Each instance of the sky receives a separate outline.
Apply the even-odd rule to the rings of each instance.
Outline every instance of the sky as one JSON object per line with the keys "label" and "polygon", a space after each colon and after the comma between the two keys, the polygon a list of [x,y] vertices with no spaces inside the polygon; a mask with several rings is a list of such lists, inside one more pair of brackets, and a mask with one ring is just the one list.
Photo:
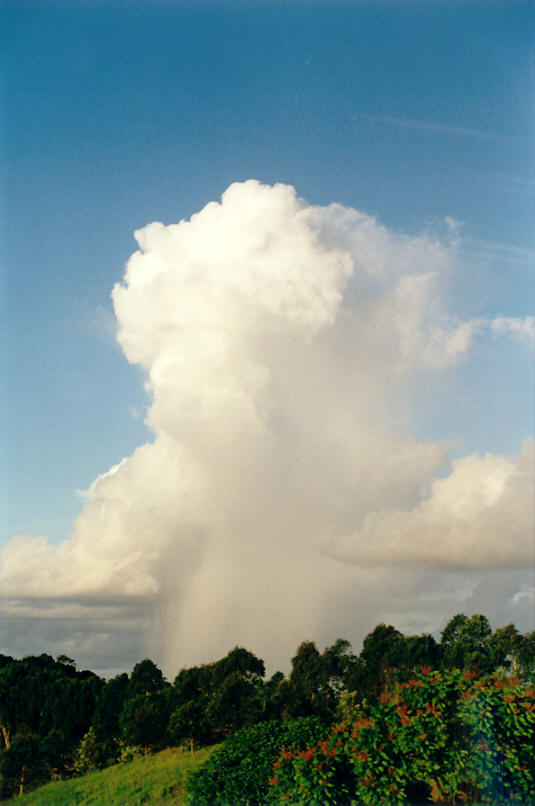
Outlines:
{"label": "sky", "polygon": [[484,612],[495,628],[512,621],[524,632],[534,627],[533,481],[535,204],[534,6],[526,0],[467,2],[460,0],[251,0],[6,2],[2,6],[2,313],[2,484],[0,581],[2,597],[0,653],[65,655],[105,675],[122,671],[149,654],[172,679],[180,667],[213,660],[239,643],[260,655],[271,669],[283,668],[302,639],[324,646],[347,637],[358,652],[363,637],[381,620],[407,632],[439,632],[455,612]]}

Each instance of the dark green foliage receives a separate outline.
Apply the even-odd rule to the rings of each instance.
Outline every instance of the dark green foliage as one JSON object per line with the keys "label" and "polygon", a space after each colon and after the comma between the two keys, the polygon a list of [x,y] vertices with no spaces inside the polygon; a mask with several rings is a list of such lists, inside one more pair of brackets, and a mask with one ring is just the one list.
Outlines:
{"label": "dark green foliage", "polygon": [[148,658],[135,665],[124,692],[123,703],[119,718],[119,735],[125,745],[143,747],[146,752],[162,749],[168,742],[167,728],[171,711],[171,686],[165,679],[160,669]]}
{"label": "dark green foliage", "polygon": [[0,761],[3,792],[35,785],[41,781],[44,775],[64,774],[71,768],[76,747],[88,729],[103,682],[91,672],[78,673],[72,662],[56,661],[50,656],[44,654],[38,657],[30,657],[6,663],[0,671],[0,719],[2,751]]}
{"label": "dark green foliage", "polygon": [[169,722],[168,729],[170,741],[172,745],[180,745],[185,742],[190,742],[198,746],[209,745],[212,732],[212,727],[208,720],[205,709],[205,704],[199,701],[192,699],[187,701],[172,712]]}
{"label": "dark green foliage", "polygon": [[414,670],[418,669],[422,666],[431,666],[434,668],[439,665],[440,653],[440,649],[432,635],[428,634],[421,634],[423,635],[409,636],[405,638],[405,659],[406,671],[410,673]]}
{"label": "dark green foliage", "polygon": [[263,690],[264,712],[264,717],[266,721],[273,720],[281,720],[284,710],[284,687],[286,683],[284,675],[279,671],[272,675],[270,679],[264,683]]}
{"label": "dark green foliage", "polygon": [[406,666],[406,648],[404,636],[392,626],[381,624],[365,637],[360,658],[363,665],[362,673],[364,686],[368,695],[372,694],[376,696],[387,687],[391,686],[399,673]]}
{"label": "dark green foliage", "polygon": [[273,775],[273,767],[282,747],[287,748],[301,747],[317,742],[329,733],[329,727],[317,717],[305,717],[282,724],[274,721],[266,722],[241,730],[225,741],[222,747],[214,752],[208,761],[189,778],[187,786],[187,791],[195,805],[210,804],[256,804],[273,801],[273,793],[268,782]]}
{"label": "dark green foliage", "polygon": [[130,698],[140,694],[154,694],[162,691],[169,685],[165,679],[160,669],[149,659],[145,659],[135,665],[132,671],[127,689],[127,697]]}
{"label": "dark green foliage", "polygon": [[492,658],[493,665],[498,668],[510,669],[513,665],[515,673],[518,664],[517,657],[520,644],[522,637],[512,623],[505,626],[494,631],[487,641],[489,652]]}
{"label": "dark green foliage", "polygon": [[1,772],[2,776],[2,791],[1,796],[5,798],[23,794],[23,792],[44,782],[48,779],[48,765],[49,759],[44,741],[34,734],[29,733],[25,735],[17,734],[11,742],[9,750],[4,750],[2,754]]}
{"label": "dark green foliage", "polygon": [[0,653],[0,670],[4,668],[7,665],[13,662],[15,660],[10,656],[8,656]]}
{"label": "dark green foliage", "polygon": [[70,667],[75,671],[76,665],[75,660],[71,658],[64,654],[60,654],[56,659],[56,662],[65,666]]}
{"label": "dark green foliage", "polygon": [[356,658],[349,653],[350,643],[343,639],[338,639],[331,647],[327,647],[321,655],[314,643],[309,641],[301,643],[292,661],[292,669],[288,684],[281,684],[281,692],[284,705],[283,714],[292,717],[315,715],[327,720],[333,718],[336,710],[339,693],[343,686],[343,681]]}
{"label": "dark green foliage", "polygon": [[73,766],[74,772],[78,775],[83,775],[94,770],[101,769],[110,764],[110,756],[108,747],[106,742],[102,743],[97,740],[94,728],[90,727],[78,746],[73,762]]}
{"label": "dark green foliage", "polygon": [[267,708],[263,680],[264,662],[246,650],[237,646],[222,659],[212,664],[181,670],[174,681],[174,707],[169,724],[170,739],[177,743],[189,741],[199,744],[216,743],[241,727],[254,724],[266,717]]}
{"label": "dark green foliage", "polygon": [[261,686],[235,672],[226,677],[215,690],[206,710],[205,718],[219,732],[217,738],[226,736],[244,726],[254,724],[263,718]]}
{"label": "dark green foliage", "polygon": [[95,742],[100,746],[99,752],[94,752],[89,756],[95,760],[95,768],[100,768],[118,760],[120,749],[119,745],[120,729],[119,721],[124,705],[129,682],[127,674],[123,673],[109,680],[103,688],[97,701],[91,725]]}
{"label": "dark green foliage", "polygon": [[457,614],[448,624],[442,633],[441,645],[443,657],[443,665],[448,668],[470,669],[489,673],[501,665],[493,650],[491,639],[491,629],[488,621],[485,616],[477,614],[469,618],[462,614]]}
{"label": "dark green foliage", "polygon": [[517,648],[516,657],[518,664],[518,671],[524,678],[529,679],[535,682],[535,631],[521,636]]}
{"label": "dark green foliage", "polygon": [[264,677],[265,671],[264,662],[243,648],[237,647],[232,650],[222,659],[214,664],[213,669],[213,679],[216,686],[220,684],[231,675],[235,674],[245,679],[258,682]]}
{"label": "dark green foliage", "polygon": [[153,751],[161,749],[167,744],[167,728],[169,716],[168,700],[164,691],[152,693],[137,694],[126,700],[120,718],[121,737],[125,745],[140,747]]}

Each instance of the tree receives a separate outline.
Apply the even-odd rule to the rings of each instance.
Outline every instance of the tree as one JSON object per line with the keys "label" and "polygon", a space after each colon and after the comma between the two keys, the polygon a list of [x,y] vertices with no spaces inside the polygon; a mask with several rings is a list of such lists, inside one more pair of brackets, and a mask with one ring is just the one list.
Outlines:
{"label": "tree", "polygon": [[524,678],[534,680],[535,676],[535,630],[522,636],[518,644],[517,655],[518,664],[520,673]]}
{"label": "tree", "polygon": [[435,669],[439,662],[440,649],[433,636],[429,634],[421,634],[423,635],[409,636],[405,639],[406,649],[406,662],[408,671],[417,670],[422,666],[430,666]]}
{"label": "tree", "polygon": [[237,674],[243,678],[258,682],[264,677],[265,671],[265,667],[264,662],[246,649],[240,647],[236,647],[223,658],[214,664],[213,671],[213,678],[216,686],[220,684],[228,677],[232,674]]}
{"label": "tree", "polygon": [[175,741],[187,740],[204,743],[218,741],[242,726],[251,724],[265,717],[266,712],[263,679],[265,669],[263,661],[244,648],[236,647],[223,658],[212,664],[181,670],[174,681],[173,712],[168,726]]}
{"label": "tree", "polygon": [[255,724],[262,719],[262,705],[261,688],[256,682],[248,679],[237,672],[233,672],[225,677],[221,684],[216,687],[206,710],[206,717],[212,726],[216,740],[223,739],[230,734],[243,727]]}
{"label": "tree", "polygon": [[399,670],[405,666],[405,640],[402,634],[391,625],[379,624],[374,630],[365,637],[362,650],[359,657],[364,666],[364,672],[365,684],[368,692],[376,696],[393,685]]}
{"label": "tree", "polygon": [[442,633],[442,639],[441,643],[443,658],[443,662],[446,667],[477,670],[483,672],[491,672],[495,667],[492,650],[488,640],[491,633],[489,622],[485,616],[478,614],[468,618],[463,614],[458,614],[452,618]]}
{"label": "tree", "polygon": [[208,721],[206,713],[213,691],[213,664],[182,669],[176,677],[173,684],[174,694],[173,700],[174,704],[169,724],[170,735],[173,741],[179,743],[186,740],[207,745],[213,736],[212,727]]}
{"label": "tree", "polygon": [[47,761],[45,749],[42,741],[35,734],[29,733],[25,735],[17,735],[12,741],[8,750],[4,751],[0,757],[0,769],[2,785],[1,797],[9,797],[16,795],[21,795],[33,786],[43,783],[47,780]]}
{"label": "tree", "polygon": [[205,703],[199,700],[192,699],[175,708],[172,713],[169,722],[168,729],[169,739],[173,744],[179,745],[186,741],[191,746],[196,744],[203,745],[209,744],[212,740],[213,736],[213,727],[210,723],[206,711]]}
{"label": "tree", "polygon": [[463,652],[459,642],[461,630],[468,619],[465,614],[461,613],[452,617],[444,629],[441,634],[441,647],[443,662],[446,667],[454,667],[461,668],[463,664]]}
{"label": "tree", "polygon": [[306,641],[301,643],[291,661],[292,667],[289,679],[287,705],[290,717],[307,716],[312,715],[321,710],[322,704],[318,697],[322,681],[321,664],[321,656],[315,643],[311,641]]}
{"label": "tree", "polygon": [[518,672],[518,664],[517,655],[521,640],[521,636],[513,624],[509,624],[494,631],[487,641],[489,652],[492,658],[492,664],[494,669],[502,668],[507,669],[512,667],[515,674]]}
{"label": "tree", "polygon": [[[6,664],[0,671],[0,723],[3,749],[9,751],[15,737],[26,737],[32,735],[45,741],[51,766],[64,771],[69,764],[76,745],[88,729],[103,681],[91,672],[79,673],[69,665],[59,663],[50,656],[44,654],[38,657],[32,656]],[[22,752],[23,745],[19,746],[18,754]]]}
{"label": "tree", "polygon": [[137,664],[133,667],[128,686],[128,698],[138,694],[152,694],[161,691],[169,685],[165,680],[163,674],[157,666],[149,659],[145,659]]}
{"label": "tree", "polygon": [[144,748],[145,752],[162,749],[166,745],[168,740],[167,727],[170,717],[166,692],[162,690],[158,692],[137,694],[126,700],[120,718],[121,737],[126,745]]}
{"label": "tree", "polygon": [[119,720],[120,735],[125,744],[144,747],[145,751],[160,749],[167,743],[167,727],[171,711],[170,703],[171,691],[171,686],[165,679],[160,669],[149,659],[145,659],[134,666],[125,691],[124,698]]}
{"label": "tree", "polygon": [[127,674],[123,673],[109,680],[104,686],[96,703],[91,725],[95,741],[99,743],[101,749],[99,766],[104,766],[108,763],[117,761],[119,754],[120,727],[119,723],[120,717],[125,701],[129,682]]}

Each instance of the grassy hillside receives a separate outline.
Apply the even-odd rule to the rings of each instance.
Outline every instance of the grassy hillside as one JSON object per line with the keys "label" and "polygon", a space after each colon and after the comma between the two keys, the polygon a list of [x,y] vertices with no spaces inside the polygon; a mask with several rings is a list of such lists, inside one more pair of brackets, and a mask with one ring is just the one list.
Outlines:
{"label": "grassy hillside", "polygon": [[136,806],[140,804],[182,804],[184,800],[184,785],[189,772],[204,762],[211,755],[212,749],[199,750],[193,754],[176,749],[167,749],[155,755],[136,759],[126,764],[119,764],[99,772],[90,773],[82,777],[70,780],[53,782],[15,800],[2,802],[22,805],[63,806],[67,804],[85,804],[95,806]]}

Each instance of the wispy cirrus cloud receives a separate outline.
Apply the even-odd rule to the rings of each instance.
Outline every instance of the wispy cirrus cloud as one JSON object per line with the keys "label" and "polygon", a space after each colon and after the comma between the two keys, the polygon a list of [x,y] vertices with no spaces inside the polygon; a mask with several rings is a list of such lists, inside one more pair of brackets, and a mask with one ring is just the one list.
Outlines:
{"label": "wispy cirrus cloud", "polygon": [[479,259],[523,266],[535,266],[535,250],[533,249],[478,238],[468,237],[464,237],[461,246],[462,253],[471,258],[475,257]]}
{"label": "wispy cirrus cloud", "polygon": [[510,174],[489,172],[482,175],[481,179],[488,185],[498,189],[503,192],[516,194],[531,195],[535,194],[535,178]]}
{"label": "wispy cirrus cloud", "polygon": [[362,114],[362,119],[370,123],[399,128],[410,129],[424,133],[439,134],[467,137],[490,140],[511,141],[515,141],[519,139],[518,137],[492,132],[464,127],[432,121],[388,115],[378,115]]}

